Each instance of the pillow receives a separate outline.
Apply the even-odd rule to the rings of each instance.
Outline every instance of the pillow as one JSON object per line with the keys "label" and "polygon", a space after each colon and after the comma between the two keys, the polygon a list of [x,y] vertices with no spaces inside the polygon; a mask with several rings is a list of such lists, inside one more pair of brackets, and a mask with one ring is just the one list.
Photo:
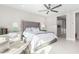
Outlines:
{"label": "pillow", "polygon": [[32,31],[31,28],[27,28],[26,27],[25,32],[29,32]]}
{"label": "pillow", "polygon": [[32,32],[34,33],[38,33],[40,31],[39,28],[31,27]]}
{"label": "pillow", "polygon": [[14,32],[15,33],[10,33],[7,35],[11,38],[14,38],[18,36],[18,33]]}
{"label": "pillow", "polygon": [[36,28],[32,27],[30,28],[26,28],[26,29],[23,33],[24,36],[27,37],[32,36],[38,33],[39,33],[40,29],[39,31],[39,28]]}

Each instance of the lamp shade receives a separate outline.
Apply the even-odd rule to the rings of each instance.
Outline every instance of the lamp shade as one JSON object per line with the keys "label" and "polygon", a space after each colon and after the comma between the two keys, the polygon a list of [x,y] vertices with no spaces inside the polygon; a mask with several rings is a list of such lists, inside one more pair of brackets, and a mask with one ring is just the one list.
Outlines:
{"label": "lamp shade", "polygon": [[41,29],[44,30],[45,30],[45,26],[46,27],[44,23],[41,23]]}
{"label": "lamp shade", "polygon": [[17,21],[16,23],[15,21],[12,25],[12,30],[15,32],[19,30],[18,28],[19,28]]}
{"label": "lamp shade", "polygon": [[11,25],[14,27],[20,27],[17,25],[19,24],[15,22]]}

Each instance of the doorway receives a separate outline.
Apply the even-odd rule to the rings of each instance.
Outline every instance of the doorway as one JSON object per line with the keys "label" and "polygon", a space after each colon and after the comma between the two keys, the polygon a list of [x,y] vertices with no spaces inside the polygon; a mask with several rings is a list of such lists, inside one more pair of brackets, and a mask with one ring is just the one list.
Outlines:
{"label": "doorway", "polygon": [[58,16],[57,19],[57,36],[61,38],[66,38],[66,15],[62,15],[64,16]]}
{"label": "doorway", "polygon": [[79,40],[79,12],[75,14],[75,39],[78,40]]}

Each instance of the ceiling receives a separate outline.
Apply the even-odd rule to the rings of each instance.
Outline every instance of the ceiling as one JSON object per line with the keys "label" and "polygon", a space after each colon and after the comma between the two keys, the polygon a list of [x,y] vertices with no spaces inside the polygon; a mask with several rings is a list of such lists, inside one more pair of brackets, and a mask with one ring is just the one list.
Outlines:
{"label": "ceiling", "polygon": [[[46,8],[42,5],[44,4],[4,4],[7,6],[19,9],[29,12],[41,15],[46,15],[44,16],[55,14],[54,12],[49,12],[49,14],[46,14],[46,12],[39,12],[39,10],[45,10]],[[54,9],[55,10],[59,11],[59,13],[63,12],[67,12],[72,11],[79,9],[79,4],[62,4],[62,6],[58,8]],[[58,4],[53,4],[52,7],[56,6]]]}

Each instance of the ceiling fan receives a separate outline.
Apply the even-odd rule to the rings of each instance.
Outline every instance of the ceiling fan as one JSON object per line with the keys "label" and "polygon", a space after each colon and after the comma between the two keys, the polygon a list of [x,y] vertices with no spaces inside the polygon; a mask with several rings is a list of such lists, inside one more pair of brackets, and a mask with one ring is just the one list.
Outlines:
{"label": "ceiling fan", "polygon": [[53,8],[52,4],[43,4],[44,6],[47,10],[43,10],[39,10],[39,12],[43,12],[46,11],[46,15],[47,14],[51,11],[52,12],[58,13],[58,11],[54,10],[54,9],[59,7],[63,5],[61,4],[58,5],[54,7]]}

